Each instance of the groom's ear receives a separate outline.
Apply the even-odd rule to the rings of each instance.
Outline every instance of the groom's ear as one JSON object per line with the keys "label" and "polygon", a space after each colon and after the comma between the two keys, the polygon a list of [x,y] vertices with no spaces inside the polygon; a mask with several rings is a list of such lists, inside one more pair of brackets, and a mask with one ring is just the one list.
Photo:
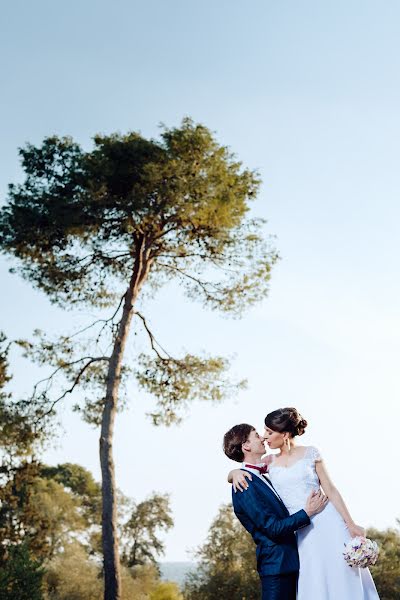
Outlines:
{"label": "groom's ear", "polygon": [[241,447],[243,453],[246,452],[250,451],[250,446],[249,448],[248,442],[244,442]]}

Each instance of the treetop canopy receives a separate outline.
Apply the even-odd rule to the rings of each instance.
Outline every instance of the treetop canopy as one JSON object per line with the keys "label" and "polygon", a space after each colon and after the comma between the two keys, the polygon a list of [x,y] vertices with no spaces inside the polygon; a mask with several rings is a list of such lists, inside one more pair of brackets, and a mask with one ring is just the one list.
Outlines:
{"label": "treetop canopy", "polygon": [[[138,255],[145,251],[151,266],[150,283],[157,285],[174,276],[183,281],[189,294],[225,311],[240,312],[244,304],[254,301],[267,293],[270,269],[277,256],[261,236],[262,221],[246,219],[249,203],[257,194],[260,182],[258,174],[242,167],[226,147],[220,145],[206,127],[185,119],[179,128],[163,129],[159,140],[147,140],[137,133],[94,136],[94,149],[87,153],[69,137],[47,137],[39,148],[29,144],[20,150],[26,178],[21,185],[10,185],[8,201],[0,213],[0,248],[18,259],[16,269],[59,304],[84,303],[101,306],[110,305],[120,293],[120,283],[129,278]],[[207,273],[206,281],[200,276]]]}

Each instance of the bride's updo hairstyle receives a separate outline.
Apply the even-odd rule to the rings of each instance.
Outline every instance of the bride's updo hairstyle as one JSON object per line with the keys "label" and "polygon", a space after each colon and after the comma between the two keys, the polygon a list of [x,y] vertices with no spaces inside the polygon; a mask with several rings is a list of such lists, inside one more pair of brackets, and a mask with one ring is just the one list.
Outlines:
{"label": "bride's updo hairstyle", "polygon": [[276,410],[268,414],[265,418],[265,426],[273,431],[281,433],[289,433],[292,438],[303,434],[307,426],[307,422],[294,407],[288,407]]}

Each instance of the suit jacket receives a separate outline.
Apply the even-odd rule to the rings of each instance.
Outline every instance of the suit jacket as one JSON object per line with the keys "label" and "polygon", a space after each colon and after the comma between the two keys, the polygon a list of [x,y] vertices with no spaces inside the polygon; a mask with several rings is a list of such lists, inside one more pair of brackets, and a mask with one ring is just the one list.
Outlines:
{"label": "suit jacket", "polygon": [[242,492],[235,492],[232,487],[232,499],[234,511],[240,522],[252,536],[256,545],[257,569],[260,575],[276,575],[299,571],[299,561],[295,531],[310,524],[310,519],[303,509],[291,515],[283,503],[275,494],[271,487],[257,476],[253,476],[252,480],[248,482],[248,488]]}

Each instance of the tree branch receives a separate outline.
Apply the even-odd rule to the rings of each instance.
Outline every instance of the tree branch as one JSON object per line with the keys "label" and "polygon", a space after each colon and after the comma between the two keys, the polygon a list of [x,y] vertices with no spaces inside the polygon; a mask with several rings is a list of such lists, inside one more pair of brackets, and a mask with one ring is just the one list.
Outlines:
{"label": "tree branch", "polygon": [[47,382],[46,391],[49,389],[49,385],[60,370],[68,368],[85,360],[88,360],[88,362],[83,370],[79,376],[78,381],[83,373],[89,365],[95,362],[100,361],[109,361],[109,357],[102,356],[93,358],[94,357],[86,356],[69,363],[65,363],[56,368],[49,376],[38,381],[33,388],[33,392],[30,399],[33,401],[36,395],[37,390],[39,386],[43,383]]}
{"label": "tree branch", "polygon": [[160,343],[158,343],[148,326],[145,318],[142,314],[137,311],[134,311],[134,314],[138,316],[142,321],[145,329],[148,334],[150,340],[151,346],[153,350],[157,355],[160,360],[165,361],[166,359],[159,352],[156,347],[156,345],[165,353],[169,360],[170,359],[172,358],[168,352],[162,347]]}
{"label": "tree branch", "polygon": [[[173,261],[180,259],[195,258],[201,259],[202,261],[211,263],[217,268],[223,271],[228,273],[232,273],[236,274],[238,272],[234,269],[231,269],[222,265],[226,262],[226,257],[220,256],[214,256],[212,257],[206,254],[199,253],[193,252],[195,253],[184,253],[178,254],[172,257],[167,254],[158,254],[156,258],[166,258]],[[233,256],[229,258],[230,262],[234,263],[236,258],[240,258]],[[158,263],[162,266],[168,266],[164,264]],[[241,265],[238,261],[237,265],[240,267]]]}
{"label": "tree branch", "polygon": [[98,319],[89,325],[67,337],[64,339],[69,340],[87,331],[99,323],[103,323],[104,325],[100,330],[97,338],[97,342],[105,326],[109,323],[113,323],[114,319],[121,307],[125,297],[126,291],[121,298],[119,302],[117,307],[112,316],[107,319]]}
{"label": "tree branch", "polygon": [[[95,362],[102,361],[109,361],[109,357],[97,357],[93,358],[90,358],[86,364],[82,367],[76,376],[70,388],[66,390],[57,398],[52,402],[49,409],[41,415],[39,419],[37,419],[36,423],[41,419],[51,414],[56,404],[63,399],[69,394],[73,392],[75,388],[78,384],[82,376],[91,364]],[[67,366],[74,364],[84,359],[80,359],[76,361]],[[54,376],[54,372],[51,377]],[[88,356],[84,358],[89,358]]]}
{"label": "tree branch", "polygon": [[200,286],[206,295],[210,294],[209,289],[208,291],[207,286],[213,287],[217,292],[219,291],[218,286],[210,282],[206,283],[195,277],[187,273],[183,270],[178,267],[172,265],[168,265],[163,263],[157,263],[160,265],[168,269],[174,270],[183,276],[193,281]]}

